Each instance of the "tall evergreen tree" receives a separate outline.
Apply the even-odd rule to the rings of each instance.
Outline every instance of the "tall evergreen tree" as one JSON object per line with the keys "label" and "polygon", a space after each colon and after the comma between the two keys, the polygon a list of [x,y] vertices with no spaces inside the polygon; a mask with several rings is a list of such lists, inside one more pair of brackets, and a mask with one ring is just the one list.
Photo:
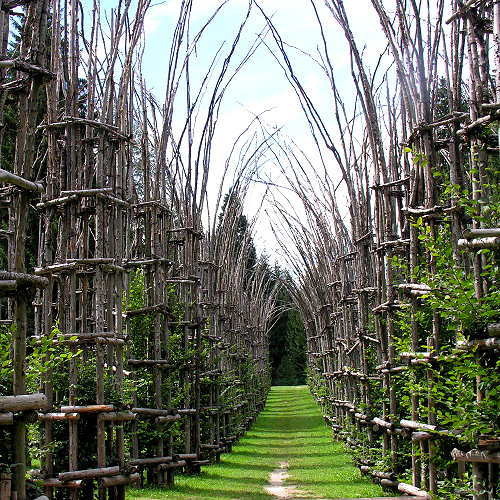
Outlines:
{"label": "tall evergreen tree", "polygon": [[[247,217],[243,214],[238,216],[236,231],[236,239],[235,252],[238,254],[245,245],[245,258],[246,262],[245,269],[246,269],[245,284],[248,283],[248,279],[257,262],[257,253],[253,239],[250,232],[250,225]],[[222,223],[226,210],[230,204],[234,203],[242,205],[242,203],[231,187],[229,192],[224,197],[223,203],[218,218],[218,222],[219,228]]]}
{"label": "tall evergreen tree", "polygon": [[[300,314],[294,306],[289,293],[283,285],[280,290],[278,298],[278,305],[282,310],[269,334],[269,343],[271,370],[272,381],[273,385],[301,385],[305,383],[306,357],[306,344],[305,331],[301,319]],[[286,272],[276,265],[272,273],[279,279],[286,277]]]}
{"label": "tall evergreen tree", "polygon": [[[281,285],[277,300],[277,308],[280,312],[269,334],[269,352],[272,382],[273,385],[300,385],[305,383],[306,355],[306,348],[305,331],[298,310],[294,306],[290,295],[285,287]],[[246,263],[247,281],[257,262],[257,252],[250,231],[250,225],[247,218],[244,214],[240,214],[237,221],[235,250],[238,254],[244,246]],[[225,196],[218,218],[219,228],[223,222],[224,215],[229,208],[239,210],[240,206],[232,204],[242,204],[235,192],[232,188]],[[278,280],[284,281],[288,278],[287,273],[276,264],[273,269],[267,265],[268,284],[270,291]]]}

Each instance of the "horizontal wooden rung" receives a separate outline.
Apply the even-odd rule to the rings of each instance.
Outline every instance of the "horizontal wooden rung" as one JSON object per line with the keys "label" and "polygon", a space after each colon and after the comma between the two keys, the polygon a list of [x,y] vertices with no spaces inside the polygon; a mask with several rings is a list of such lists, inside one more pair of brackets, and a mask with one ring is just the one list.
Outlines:
{"label": "horizontal wooden rung", "polygon": [[195,453],[186,453],[182,454],[176,454],[175,456],[176,460],[196,460],[198,457],[199,456]]}
{"label": "horizontal wooden rung", "polygon": [[430,286],[426,284],[407,283],[398,285],[398,289],[410,295],[422,295],[430,293],[432,290]]}
{"label": "horizontal wooden rung", "polygon": [[43,422],[58,421],[76,421],[80,419],[80,413],[71,413],[55,412],[53,413],[38,413],[38,420]]}
{"label": "horizontal wooden rung", "polygon": [[394,423],[376,417],[371,420],[371,423],[383,428],[392,429],[394,428]]}
{"label": "horizontal wooden rung", "polygon": [[476,229],[468,229],[464,231],[463,236],[466,239],[470,239],[486,237],[500,237],[500,228],[478,228]]}
{"label": "horizontal wooden rung", "polygon": [[398,482],[397,487],[398,491],[417,497],[428,499],[430,500],[431,496],[426,492],[412,485],[406,483]]}
{"label": "horizontal wooden rung", "polygon": [[48,200],[42,201],[36,204],[36,208],[39,210],[51,207],[55,207],[79,200],[76,195],[67,195],[65,196],[61,196]]}
{"label": "horizontal wooden rung", "polygon": [[156,421],[160,424],[170,424],[181,419],[181,415],[179,414],[175,414],[177,415],[157,416]]}
{"label": "horizontal wooden rung", "polygon": [[169,307],[165,304],[158,304],[151,306],[145,307],[133,310],[128,310],[123,313],[125,317],[130,317],[157,312],[163,314],[167,314],[171,313]]}
{"label": "horizontal wooden rung", "polygon": [[412,359],[428,359],[432,357],[433,355],[432,353],[423,351],[425,352],[402,352],[398,355],[401,359],[405,358]]}
{"label": "horizontal wooden rung", "polygon": [[176,462],[174,462],[161,464],[157,467],[161,470],[168,470],[170,469],[183,467],[186,465],[186,461],[184,460],[180,460]]}
{"label": "horizontal wooden rung", "polygon": [[452,451],[452,458],[456,461],[478,463],[493,463],[500,464],[500,452],[492,453],[475,449],[471,450],[468,452],[463,452],[455,448]]}
{"label": "horizontal wooden rung", "polygon": [[145,201],[130,205],[135,209],[140,209],[144,208],[151,207],[159,208],[165,211],[170,212],[170,207],[164,204],[159,200],[147,200],[149,201]]}
{"label": "horizontal wooden rung", "polygon": [[74,190],[63,190],[60,192],[60,196],[77,196],[86,197],[104,193],[112,193],[114,188],[108,187],[102,187],[100,188],[94,188]]}
{"label": "horizontal wooden rung", "polygon": [[500,246],[500,236],[489,236],[487,237],[480,237],[472,239],[467,239],[463,238],[458,240],[457,245],[460,248],[472,249],[495,248]]}
{"label": "horizontal wooden rung", "polygon": [[398,366],[386,368],[381,370],[381,373],[384,374],[393,374],[403,372],[407,370],[408,368],[408,366],[404,365],[402,366]]}
{"label": "horizontal wooden rung", "polygon": [[110,412],[114,412],[114,405],[108,405],[102,404],[104,405],[97,405],[75,406],[61,406],[60,411],[64,413],[93,413]]}
{"label": "horizontal wooden rung", "polygon": [[431,207],[421,207],[423,206],[415,207],[409,207],[401,211],[404,213],[406,213],[411,216],[424,216],[440,214],[448,208],[440,205]]}
{"label": "horizontal wooden rung", "polygon": [[186,278],[168,278],[170,279],[163,280],[163,283],[174,284],[194,284],[199,283],[199,280],[197,280]]}
{"label": "horizontal wooden rung", "polygon": [[49,283],[48,279],[39,276],[23,273],[12,272],[4,271],[0,271],[0,280],[7,281],[14,281],[17,287],[22,287],[43,288],[47,287]]}
{"label": "horizontal wooden rung", "polygon": [[119,474],[114,476],[108,477],[102,477],[98,479],[99,486],[103,488],[109,488],[118,486],[125,485],[136,482],[140,479],[140,473],[134,473],[129,475],[125,475]]}
{"label": "horizontal wooden rung", "polygon": [[166,258],[152,258],[150,259],[143,259],[141,260],[137,259],[125,261],[123,264],[125,268],[132,267],[137,267],[154,265],[159,264],[164,264],[171,265],[172,261]]}
{"label": "horizontal wooden rung", "polygon": [[197,412],[197,410],[195,409],[185,408],[183,409],[178,409],[177,412],[182,415],[185,414],[196,414]]}
{"label": "horizontal wooden rung", "polygon": [[436,437],[436,435],[428,432],[420,431],[416,431],[418,432],[413,432],[411,436],[412,441],[416,442],[428,440],[432,439]]}
{"label": "horizontal wooden rung", "polygon": [[352,291],[353,293],[358,294],[372,294],[377,292],[377,288],[375,287],[364,287],[366,288],[354,289]]}
{"label": "horizontal wooden rung", "polygon": [[437,430],[437,426],[424,423],[416,421],[402,419],[400,422],[400,426],[409,429],[416,430],[431,431],[435,431]]}
{"label": "horizontal wooden rung", "polygon": [[355,412],[354,415],[356,419],[361,420],[368,420],[369,418],[366,414],[362,414],[362,413]]}
{"label": "horizontal wooden rung", "polygon": [[56,478],[48,478],[44,479],[42,484],[46,487],[59,488],[77,489],[82,488],[83,480],[68,481],[64,482]]}
{"label": "horizontal wooden rung", "polygon": [[77,269],[78,265],[75,263],[59,263],[40,267],[35,267],[34,271],[36,275],[49,275],[53,273],[64,272],[69,272]]}
{"label": "horizontal wooden rung", "polygon": [[132,408],[132,412],[140,416],[154,417],[165,416],[171,416],[177,413],[176,409],[166,409],[144,408]]}
{"label": "horizontal wooden rung", "polygon": [[41,393],[37,393],[33,394],[8,396],[0,396],[0,412],[11,412],[37,410],[42,410],[47,408],[48,404],[47,397]]}
{"label": "horizontal wooden rung", "polygon": [[200,448],[203,449],[216,450],[220,448],[220,445],[218,444],[200,444]]}
{"label": "horizontal wooden rung", "polygon": [[222,370],[220,369],[216,369],[218,370],[211,370],[207,372],[200,373],[200,376],[201,378],[206,377],[212,377],[218,375],[222,375]]}
{"label": "horizontal wooden rung", "polygon": [[210,465],[210,460],[199,460],[191,462],[192,465],[197,466],[206,466]]}
{"label": "horizontal wooden rung", "polygon": [[401,309],[399,308],[406,306],[400,302],[396,301],[392,301],[392,302],[387,301],[377,306],[372,309],[372,313],[380,314],[381,313],[389,311],[387,310],[396,309]]}
{"label": "horizontal wooden rung", "polygon": [[385,472],[377,470],[371,470],[370,473],[373,476],[382,479],[387,479],[394,480],[395,478],[395,474],[392,472]]}
{"label": "horizontal wooden rung", "polygon": [[100,413],[98,416],[98,420],[103,421],[119,422],[128,421],[133,421],[137,419],[137,414],[130,412],[110,412],[108,413]]}
{"label": "horizontal wooden rung", "polygon": [[9,184],[14,185],[19,188],[29,191],[34,191],[40,193],[44,191],[44,187],[41,183],[35,182],[30,181],[22,177],[0,168],[0,182]]}
{"label": "horizontal wooden rung", "polygon": [[113,466],[111,467],[105,467],[93,469],[80,470],[67,472],[63,472],[58,474],[58,479],[63,482],[81,479],[90,479],[116,475],[120,473],[120,466]]}
{"label": "horizontal wooden rung", "polygon": [[169,456],[166,456],[162,457],[156,457],[146,458],[138,459],[140,458],[131,459],[128,463],[132,466],[141,466],[156,465],[164,463],[168,463],[172,462],[173,458],[173,457]]}
{"label": "horizontal wooden rung", "polygon": [[496,121],[499,116],[499,110],[493,110],[491,113],[481,117],[472,122],[467,124],[461,129],[457,130],[457,135],[466,135],[470,133],[475,129],[480,126],[485,125],[492,121]]}

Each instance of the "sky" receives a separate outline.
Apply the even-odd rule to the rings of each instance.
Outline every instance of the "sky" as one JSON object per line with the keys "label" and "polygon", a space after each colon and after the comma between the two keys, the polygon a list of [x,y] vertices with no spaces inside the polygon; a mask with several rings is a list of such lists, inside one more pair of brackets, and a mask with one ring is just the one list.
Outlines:
{"label": "sky", "polygon": [[[269,34],[252,57],[234,79],[225,95],[213,147],[209,192],[209,204],[214,207],[221,176],[221,169],[237,136],[245,129],[254,116],[267,110],[262,119],[270,130],[281,129],[280,134],[293,140],[314,164],[319,161],[317,151],[297,98],[271,51],[276,49]],[[317,49],[321,44],[320,34],[310,0],[261,0],[260,5],[273,20],[283,40],[290,45],[289,51],[295,70],[315,103],[327,119],[331,116],[332,104],[329,82],[312,57],[317,57]],[[180,0],[169,0],[152,5],[145,19],[145,46],[142,71],[150,91],[162,102],[164,97],[170,42],[177,18]],[[229,0],[206,30],[191,61],[191,75],[194,89],[204,75],[219,47],[224,44],[223,52],[229,48],[248,7],[248,0]],[[353,31],[358,40],[365,41],[364,56],[367,61],[376,61],[386,45],[370,0],[346,0],[346,6]],[[349,54],[343,33],[324,7],[322,1],[317,1],[324,23],[330,54],[336,74],[337,84],[348,105],[353,99],[354,91],[351,80]],[[265,27],[265,22],[259,11],[254,8],[233,60],[238,62]],[[194,0],[190,31],[194,34],[224,0]],[[255,241],[258,249],[273,256],[280,253],[271,235],[266,215],[262,215],[256,227]],[[259,209],[265,188],[257,182],[251,189],[246,205],[247,215],[251,218]],[[276,165],[269,161],[263,167],[262,176],[278,184],[284,182]],[[100,3],[103,10],[115,6],[116,2],[105,0]],[[338,169],[332,162],[328,167],[336,179]],[[228,178],[224,190],[228,190],[232,181]]]}

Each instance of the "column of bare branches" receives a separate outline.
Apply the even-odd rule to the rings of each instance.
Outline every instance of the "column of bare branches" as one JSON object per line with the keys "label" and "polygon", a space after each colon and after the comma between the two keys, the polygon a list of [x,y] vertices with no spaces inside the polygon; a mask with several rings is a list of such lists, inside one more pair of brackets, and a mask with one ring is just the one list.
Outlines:
{"label": "column of bare branches", "polygon": [[[214,322],[214,333],[221,342],[218,346],[220,374],[217,403],[220,407],[220,412],[217,417],[221,431],[220,446],[231,447],[232,443],[251,425],[263,406],[269,386],[267,361],[268,357],[266,335],[273,313],[276,290],[269,282],[269,274],[266,274],[264,262],[257,262],[254,268],[249,268],[250,228],[242,235],[238,229],[243,207],[242,201],[244,194],[234,187],[229,194],[225,208],[213,241],[214,260],[216,264],[217,276],[212,296],[217,306],[216,313],[210,317],[210,323]],[[224,380],[224,375],[231,377]]]}
{"label": "column of bare branches", "polygon": [[[295,153],[285,153],[290,162],[289,184],[302,203],[305,217],[276,202],[276,210],[282,221],[275,226],[285,253],[300,278],[289,285],[307,327],[311,387],[336,435],[347,439],[357,464],[383,485],[425,498],[467,483],[464,473],[468,467],[472,477],[471,493],[475,499],[496,498],[498,475],[495,451],[498,445],[494,429],[468,438],[470,450],[464,450],[469,416],[473,422],[476,409],[452,408],[462,394],[446,394],[448,378],[459,372],[464,373],[464,393],[474,394],[478,415],[496,402],[492,389],[498,368],[496,281],[498,223],[496,218],[498,175],[494,172],[498,154],[496,113],[497,85],[489,66],[492,61],[498,67],[498,5],[475,2],[433,2],[427,4],[371,1],[388,44],[389,61],[395,69],[396,83],[391,83],[391,67],[377,79],[361,56],[361,42],[352,33],[344,1],[328,0],[321,9],[319,2],[310,2],[317,19],[322,48],[319,64],[333,89],[334,113],[319,112],[294,70],[293,59],[270,18],[266,18],[276,44],[276,58],[292,84],[310,124],[318,147],[322,145],[331,153],[347,190],[349,221],[344,232],[339,229],[337,211],[341,203],[326,174],[307,177],[307,161]],[[337,87],[326,34],[326,22],[330,15],[344,35],[350,52],[353,82],[357,98],[350,116]],[[464,68],[464,51],[470,67]],[[468,301],[472,311],[461,305]]]}
{"label": "column of bare branches", "polygon": [[[47,2],[28,2],[18,60],[6,59],[10,10],[18,5],[11,1],[1,12],[2,85],[0,103],[2,111],[11,92],[15,90],[19,119],[13,171],[1,170],[3,208],[9,228],[0,235],[6,240],[7,269],[1,273],[2,327],[14,325],[13,394],[0,396],[0,423],[13,445],[5,458],[16,464],[12,495],[25,499],[26,448],[24,411],[42,410],[37,415],[41,438],[41,469],[29,471],[50,498],[89,498],[96,490],[99,498],[124,498],[124,486],[142,479],[157,484],[173,483],[173,470],[183,467],[194,472],[230,447],[261,411],[269,387],[267,329],[272,319],[276,289],[268,283],[269,273],[264,262],[247,267],[246,256],[251,244],[251,233],[237,234],[242,205],[228,209],[223,218],[229,222],[209,235],[204,227],[210,154],[220,103],[232,76],[229,64],[249,16],[250,4],[210,95],[206,121],[199,131],[192,120],[215,66],[211,65],[195,96],[190,95],[190,57],[206,26],[191,40],[189,32],[190,1],[182,4],[173,40],[164,107],[159,107],[141,79],[136,48],[142,43],[143,23],[150,2],[141,0],[130,13],[128,2],[110,11],[106,26],[97,1],[87,25],[79,2]],[[27,275],[24,264],[30,196],[43,195],[36,206],[40,224],[36,275]],[[43,393],[26,395],[25,369],[28,337],[34,350],[44,353],[41,386]],[[181,78],[186,81],[187,105],[184,130],[172,130],[174,103]],[[31,290],[37,290],[34,305],[34,332],[28,332],[28,312]],[[2,475],[1,496],[11,497],[11,477]],[[140,442],[146,437],[140,431],[146,424],[156,431],[153,443]],[[183,424],[182,450],[170,430]],[[255,49],[254,45],[237,65],[236,73]],[[50,46],[46,45],[49,8],[50,12]],[[46,86],[46,102],[40,98]],[[45,140],[34,142],[43,133]]]}
{"label": "column of bare branches", "polygon": [[[140,1],[132,19],[126,6],[112,11],[109,44],[105,48],[105,63],[101,62],[98,48],[103,34],[98,3],[95,7],[88,40],[82,39],[84,22],[78,2],[61,3],[54,1],[52,7],[51,68],[57,76],[47,87],[47,117],[44,126],[47,136],[47,189],[37,207],[42,214],[37,275],[48,277],[49,285],[36,306],[38,343],[52,342],[60,347],[67,345],[71,355],[66,383],[54,390],[52,369],[44,377],[44,390],[48,398],[49,411],[38,415],[44,426],[44,443],[50,450],[53,439],[66,435],[68,463],[60,463],[60,453],[48,452],[43,458],[43,472],[40,477],[50,499],[59,488],[69,489],[71,498],[91,495],[96,481],[99,498],[124,498],[124,486],[138,477],[125,464],[124,431],[137,416],[125,410],[123,394],[125,340],[122,315],[122,299],[127,271],[125,267],[128,245],[126,229],[130,218],[131,169],[132,153],[131,149],[133,102],[130,98],[133,76],[134,50],[142,30],[142,22],[149,3]],[[127,57],[118,65],[121,43],[127,43]],[[94,428],[96,438],[93,451],[85,437]],[[85,69],[85,80],[80,79],[81,69]]]}
{"label": "column of bare branches", "polygon": [[[135,457],[132,464],[149,469],[148,482],[172,483],[175,468],[183,467],[190,472],[195,472],[228,449],[260,410],[268,388],[267,369],[263,360],[267,352],[266,333],[273,305],[273,294],[263,296],[262,273],[254,275],[247,270],[245,257],[251,234],[245,232],[243,243],[237,239],[238,221],[241,213],[228,206],[220,217],[229,223],[204,227],[208,202],[207,183],[209,178],[211,148],[220,105],[230,77],[228,63],[232,58],[250,11],[244,17],[222,68],[211,65],[199,88],[191,81],[190,70],[193,49],[199,41],[206,26],[192,37],[189,21],[192,3],[187,2],[181,6],[173,38],[164,104],[159,106],[142,81],[138,97],[142,135],[139,175],[142,179],[135,208],[131,262],[142,263],[130,281],[128,296],[133,301],[132,282],[141,284],[145,307],[127,312],[127,318],[133,314],[127,330],[132,334],[128,366],[134,370],[135,383],[148,380],[146,366],[153,366],[154,408],[137,408],[139,392],[134,390],[134,408],[146,418],[156,417],[157,435],[155,457],[146,458],[147,449],[134,437],[132,441]],[[244,391],[241,386],[242,360],[253,354],[254,338],[261,376],[267,384],[257,383],[248,408],[235,412],[231,405]],[[181,83],[186,105],[182,128],[173,127],[174,107]],[[258,324],[258,342],[253,333],[244,341],[252,317],[244,308],[253,301],[262,312]],[[183,447],[181,451],[168,432],[170,425],[182,430]],[[158,263],[159,256],[163,261],[163,276],[155,269],[148,270],[143,266]],[[153,222],[161,209],[166,224],[161,227]],[[234,426],[229,419],[245,413],[245,426],[241,425],[242,415]],[[202,127],[196,126],[194,113],[203,113]],[[218,70],[215,86],[209,87],[210,75]],[[208,94],[208,109],[202,108],[201,97]],[[248,283],[261,283],[251,290]],[[214,211],[216,215],[221,208],[218,203]],[[149,320],[154,322],[154,329],[150,329]],[[219,190],[223,189],[224,173]]]}
{"label": "column of bare branches", "polygon": [[44,409],[48,404],[45,394],[27,394],[26,373],[26,362],[29,302],[33,295],[32,291],[47,286],[47,279],[26,273],[26,247],[28,239],[28,221],[31,214],[30,203],[44,188],[37,178],[35,141],[38,112],[38,101],[46,83],[54,76],[47,69],[47,19],[49,6],[47,1],[31,2],[26,8],[26,17],[21,37],[18,56],[13,60],[8,57],[11,9],[18,7],[16,2],[0,6],[0,52],[1,56],[0,75],[2,86],[0,97],[0,113],[2,125],[0,140],[4,140],[5,120],[4,113],[9,98],[16,108],[17,116],[15,144],[15,154],[12,165],[0,170],[2,205],[2,218],[9,228],[3,231],[2,237],[6,239],[6,269],[1,271],[0,282],[2,328],[12,331],[12,391],[0,396],[1,421],[7,434],[5,448],[2,452],[2,462],[15,463],[13,475],[3,473],[0,482],[0,494],[7,499],[14,495],[21,500],[26,498],[25,480],[26,468],[26,414],[22,412]]}

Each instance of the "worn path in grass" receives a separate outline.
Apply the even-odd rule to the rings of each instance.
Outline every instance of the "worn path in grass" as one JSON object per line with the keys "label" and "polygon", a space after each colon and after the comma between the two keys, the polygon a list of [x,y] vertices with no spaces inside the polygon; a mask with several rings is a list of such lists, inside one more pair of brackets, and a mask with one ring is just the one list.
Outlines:
{"label": "worn path in grass", "polygon": [[129,490],[127,499],[161,499],[166,498],[185,499],[262,499],[269,500],[273,498],[370,498],[384,496],[381,488],[360,476],[359,470],[351,465],[350,459],[343,451],[341,444],[332,443],[331,431],[325,426],[318,407],[305,386],[293,387],[273,387],[268,397],[267,404],[251,430],[233,448],[232,453],[222,455],[220,464],[203,468],[201,475],[193,477],[176,475],[176,487],[171,490]]}

